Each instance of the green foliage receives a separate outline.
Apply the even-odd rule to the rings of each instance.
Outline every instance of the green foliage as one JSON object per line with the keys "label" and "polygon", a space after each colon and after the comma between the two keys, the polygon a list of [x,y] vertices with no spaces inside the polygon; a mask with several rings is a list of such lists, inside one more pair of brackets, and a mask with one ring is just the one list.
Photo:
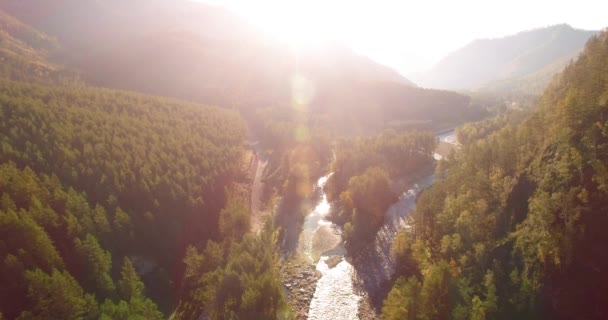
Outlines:
{"label": "green foliage", "polygon": [[[25,274],[36,268],[50,275],[54,269],[73,278],[81,290],[103,304],[110,318],[119,318],[118,313],[125,311],[146,318],[162,318],[153,302],[144,296],[143,286],[132,266],[129,279],[136,279],[141,286],[137,298],[123,297],[123,303],[117,298],[124,285],[116,282],[117,266],[113,266],[112,260],[119,261],[125,256],[142,256],[162,270],[179,274],[181,267],[176,264],[187,244],[217,236],[219,216],[225,199],[223,184],[227,184],[239,174],[245,131],[244,123],[235,112],[172,100],[116,91],[83,87],[56,87],[0,81],[0,163],[0,219],[0,286],[11,289],[0,292],[0,307],[7,318],[14,318],[37,303],[28,297]],[[153,297],[170,294],[170,278],[155,278]]]}
{"label": "green foliage", "polygon": [[337,200],[341,192],[345,191],[350,179],[355,176],[362,174],[367,168],[375,166],[384,168],[389,175],[405,176],[410,175],[422,166],[431,163],[437,141],[431,132],[422,132],[416,131],[400,133],[393,131],[387,131],[381,134],[369,137],[346,139],[339,141],[335,149],[336,158],[332,166],[333,174],[328,181],[327,186],[328,197],[332,200]]}
{"label": "green foliage", "polygon": [[[96,319],[98,310],[97,302],[106,299],[105,305],[113,304],[115,286],[111,275],[112,257],[110,252],[103,249],[96,237],[92,234],[97,228],[92,219],[96,212],[104,212],[98,209],[92,209],[84,196],[71,190],[66,191],[56,178],[43,175],[39,176],[29,169],[19,170],[13,163],[0,165],[0,190],[2,190],[2,208],[8,212],[0,211],[0,226],[3,236],[0,240],[0,256],[3,260],[0,266],[0,282],[5,289],[1,293],[0,306],[7,316],[12,318],[19,317],[25,319]],[[131,265],[129,280],[136,281],[139,297],[134,301],[142,305],[141,310],[147,314],[156,313],[156,319],[162,318],[155,304],[143,295],[143,286]],[[118,283],[122,289],[124,279]],[[128,302],[127,307],[134,303]]]}
{"label": "green foliage", "polygon": [[289,319],[291,314],[283,296],[281,283],[277,277],[278,271],[276,266],[278,255],[276,251],[276,232],[265,231],[259,236],[247,234],[239,242],[227,241],[223,251],[219,245],[212,242],[208,242],[206,249],[200,252],[193,247],[188,249],[184,261],[186,265],[185,278],[186,285],[184,295],[176,312],[176,317],[182,319],[196,318],[201,314],[212,319]]}
{"label": "green foliage", "polygon": [[[216,224],[222,204],[214,201],[224,193],[213,184],[221,177],[225,179],[235,174],[241,156],[245,129],[237,114],[233,112],[165,99],[147,97],[129,93],[87,88],[56,88],[3,82],[4,91],[0,98],[3,117],[0,123],[3,145],[0,160],[16,162],[19,167],[28,166],[37,172],[56,175],[62,183],[80,191],[86,191],[88,200],[97,204],[91,223],[96,226],[94,234],[103,237],[111,228],[108,212],[115,212],[108,201],[130,214],[132,224],[139,227],[134,229],[134,244],[140,251],[170,257],[173,250],[155,241],[161,235],[174,239],[182,228],[187,229],[186,238],[202,233],[212,233],[209,229],[189,229],[194,226],[212,226]],[[197,214],[205,209],[214,213],[210,215]],[[104,212],[104,204],[110,209]]]}
{"label": "green foliage", "polygon": [[28,290],[28,299],[32,302],[32,307],[27,310],[22,312],[18,319],[95,319],[98,311],[96,302],[93,296],[89,294],[85,294],[74,278],[67,273],[53,269],[51,274],[48,274],[39,269],[32,271],[27,271],[25,274]]}
{"label": "green foliage", "polygon": [[528,113],[527,111],[516,111],[512,111],[503,113],[493,118],[488,119],[473,123],[468,123],[456,129],[456,133],[457,141],[461,144],[470,144],[476,141],[484,138],[508,125],[514,125],[522,122]]}
{"label": "green foliage", "polygon": [[418,265],[414,256],[414,245],[413,240],[409,234],[405,232],[399,232],[394,239],[393,244],[391,250],[391,254],[395,260],[398,269],[394,271],[397,276],[402,275],[419,275]]}
{"label": "green foliage", "polygon": [[394,285],[387,297],[382,310],[382,320],[414,320],[419,318],[417,309],[422,302],[420,295],[421,286],[418,280],[414,277],[411,277],[406,280],[405,278],[399,278]]}
{"label": "green foliage", "polygon": [[310,186],[314,183],[313,179],[319,175],[322,165],[327,162],[331,156],[331,135],[327,127],[319,126],[317,122],[318,115],[314,113],[285,107],[259,108],[250,123],[260,142],[259,150],[263,150],[268,154],[269,166],[271,174],[265,177],[265,185],[268,194],[279,193],[288,198],[304,199],[310,192]]}
{"label": "green foliage", "polygon": [[139,279],[139,278],[129,258],[125,258],[121,271],[121,279],[118,283],[119,292],[122,298],[127,301],[130,301],[131,299],[141,297],[143,294],[143,284]]}
{"label": "green foliage", "polygon": [[349,180],[348,189],[341,194],[341,201],[343,204],[343,210],[342,215],[348,217],[348,221],[352,226],[352,231],[345,232],[345,238],[348,240],[358,240],[366,238],[375,233],[382,224],[384,220],[384,214],[387,209],[395,200],[395,196],[390,188],[390,180],[386,171],[378,167],[373,167],[367,169],[362,175],[353,177]]}
{"label": "green foliage", "polygon": [[86,276],[85,287],[92,291],[100,292],[107,296],[113,292],[115,288],[113,281],[110,275],[110,271],[112,263],[110,252],[103,250],[95,237],[90,234],[87,234],[84,241],[77,238],[74,245],[76,254],[78,255],[83,265],[83,270],[87,270]]}
{"label": "green foliage", "polygon": [[250,220],[249,216],[250,214],[243,200],[239,199],[235,196],[230,196],[226,205],[220,212],[219,228],[222,238],[229,239],[238,240],[240,236],[244,235],[250,228]]}
{"label": "green foliage", "polygon": [[59,45],[56,40],[29,26],[0,10],[0,61],[3,63],[0,67],[0,78],[21,81],[52,83],[78,83],[77,76],[72,72],[50,61],[49,57],[53,54],[59,52]]}
{"label": "green foliage", "polygon": [[[476,127],[470,125],[462,150],[438,167],[439,180],[419,197],[414,221],[411,247],[396,241],[396,256],[413,258],[397,260],[399,264],[415,262],[422,275],[421,297],[436,296],[434,305],[421,304],[421,314],[436,319],[450,317],[456,319],[584,319],[605,319],[608,313],[602,302],[608,285],[601,271],[608,267],[608,259],[601,252],[608,243],[605,226],[608,222],[608,196],[606,186],[608,175],[605,164],[608,158],[608,65],[608,34],[604,32],[590,40],[583,54],[549,87],[537,108],[519,124],[508,123],[494,133],[485,136],[496,123],[491,121]],[[383,312],[388,315],[398,312],[400,305],[391,298],[386,300]],[[481,127],[480,134],[473,132]]]}
{"label": "green foliage", "polygon": [[379,135],[368,137],[345,139],[339,142],[336,149],[336,158],[332,165],[333,173],[327,182],[326,189],[328,200],[333,201],[339,200],[342,208],[336,220],[344,225],[346,239],[351,242],[359,242],[373,236],[384,220],[384,214],[390,205],[396,200],[396,196],[391,189],[391,181],[388,176],[406,177],[431,164],[433,152],[437,143],[435,137],[429,132],[414,132],[397,133],[393,131],[387,131]]}
{"label": "green foliage", "polygon": [[121,299],[117,304],[111,300],[107,300],[100,306],[101,312],[101,319],[153,319],[164,319],[163,314],[159,312],[156,305],[149,299],[144,296],[144,285],[141,281],[129,259],[125,257],[121,271],[121,278],[118,282],[118,289]]}

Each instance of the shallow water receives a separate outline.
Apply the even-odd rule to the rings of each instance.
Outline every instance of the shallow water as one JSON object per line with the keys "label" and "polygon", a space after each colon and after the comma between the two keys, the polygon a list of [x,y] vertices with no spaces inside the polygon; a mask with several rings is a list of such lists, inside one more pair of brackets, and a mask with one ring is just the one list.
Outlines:
{"label": "shallow water", "polygon": [[[316,262],[316,268],[322,275],[318,282],[309,308],[308,319],[313,320],[327,319],[336,320],[346,319],[350,320],[357,319],[358,308],[363,297],[356,293],[354,279],[358,279],[367,293],[372,294],[382,293],[386,284],[394,272],[395,264],[390,253],[392,244],[399,230],[409,228],[408,219],[409,213],[416,207],[416,199],[419,192],[433,183],[434,179],[433,175],[421,179],[408,190],[401,194],[398,201],[386,211],[384,224],[373,241],[366,249],[364,269],[359,272],[345,259],[346,251],[342,244],[342,239],[339,229],[325,218],[331,210],[331,206],[323,189],[331,173],[319,179],[316,186],[321,195],[318,203],[313,211],[306,216],[298,245],[298,250],[300,254],[308,258],[312,263]],[[456,144],[454,131],[438,137],[444,142]]]}
{"label": "shallow water", "polygon": [[[309,259],[311,263],[316,262],[320,253],[318,246],[313,245],[320,233],[326,234],[327,228],[331,228],[329,233],[332,234],[336,233],[332,225],[332,223],[324,219],[329,214],[331,207],[327,200],[327,196],[323,190],[324,186],[331,174],[321,177],[318,181],[316,187],[321,194],[319,201],[315,207],[305,218],[300,235],[298,243],[298,252]],[[342,240],[337,234],[329,245],[332,245],[325,250],[328,250],[337,244]]]}
{"label": "shallow water", "polygon": [[355,293],[353,279],[356,275],[356,271],[352,265],[344,259],[346,251],[342,245],[342,237],[336,226],[325,219],[331,208],[323,188],[331,173],[317,180],[317,187],[321,194],[320,199],[314,210],[306,216],[300,236],[298,247],[299,253],[308,258],[313,263],[317,262],[316,269],[321,273],[321,277],[317,282],[314,294],[309,307],[308,319],[314,320],[327,319],[337,320],[346,319],[350,320],[357,319],[358,308],[361,297]]}
{"label": "shallow water", "polygon": [[326,262],[329,257],[323,256],[317,265],[317,270],[321,272],[322,276],[318,281],[314,295],[310,305],[308,319],[321,320],[321,319],[344,320],[358,319],[357,315],[359,304],[361,297],[355,293],[352,277],[356,271],[352,265],[344,259],[331,269]]}

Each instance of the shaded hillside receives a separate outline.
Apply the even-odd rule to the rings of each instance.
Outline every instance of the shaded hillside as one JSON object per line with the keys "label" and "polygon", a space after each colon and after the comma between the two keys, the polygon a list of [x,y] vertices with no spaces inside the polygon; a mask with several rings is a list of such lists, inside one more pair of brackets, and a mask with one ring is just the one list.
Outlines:
{"label": "shaded hillside", "polygon": [[59,46],[56,40],[23,23],[11,16],[1,11],[0,12],[0,77],[4,79],[27,81],[51,81],[66,80],[74,77],[66,69],[61,66],[50,61],[49,57],[58,52]]}
{"label": "shaded hillside", "polygon": [[486,115],[485,110],[478,106],[473,106],[468,96],[447,91],[405,87],[396,83],[386,82],[348,82],[341,85],[337,85],[329,89],[321,88],[317,93],[316,99],[311,108],[312,112],[327,115],[320,122],[327,126],[336,126],[342,132],[354,134],[368,133],[372,131],[379,131],[384,128],[405,129],[413,128],[438,130],[452,127],[465,122],[480,118]]}
{"label": "shaded hillside", "polygon": [[[162,318],[153,303],[149,305],[141,284],[135,284],[139,289],[126,294],[121,289],[119,273],[122,264],[132,281],[136,278],[131,261],[122,263],[125,257],[131,257],[139,274],[151,276],[150,287],[146,293],[167,312],[175,301],[171,293],[179,287],[183,268],[180,263],[187,245],[198,244],[217,237],[221,210],[225,205],[227,189],[243,175],[240,170],[246,129],[241,117],[234,111],[127,92],[79,86],[42,86],[2,80],[0,84],[0,225],[0,286],[4,288],[0,297],[0,311],[11,320],[21,313],[26,318],[73,318],[79,314],[96,318],[102,314],[113,319],[120,318],[115,312],[151,319]],[[119,312],[114,305],[122,299],[128,301]],[[48,283],[56,283],[60,288],[47,288]],[[76,305],[65,305],[64,300]]]}
{"label": "shaded hillside", "polygon": [[522,118],[522,114],[476,125],[459,132],[459,137],[467,137],[460,152],[440,162],[436,174],[438,181],[419,196],[411,232],[402,233],[393,251],[403,270],[384,303],[383,319],[607,319],[608,309],[603,302],[608,288],[608,257],[605,253],[608,237],[605,231],[608,220],[608,33],[604,31],[590,39],[580,57],[566,68],[546,90],[536,110]]}
{"label": "shaded hillside", "polygon": [[[496,82],[511,79],[518,80],[536,73],[556,63],[576,57],[577,53],[582,49],[585,43],[597,31],[590,31],[575,29],[568,25],[563,24],[518,33],[514,35],[501,38],[476,40],[464,47],[450,54],[442,60],[429,72],[424,77],[423,84],[429,87],[451,89],[477,89]],[[542,82],[544,88],[554,73],[561,71],[561,68],[554,68],[549,76],[545,76],[537,81]],[[505,89],[511,89],[510,85]]]}
{"label": "shaded hillside", "polygon": [[319,53],[308,52],[296,58],[288,47],[264,35],[238,17],[223,9],[183,0],[177,1],[121,1],[111,0],[97,1],[87,0],[83,1],[63,0],[40,4],[36,1],[16,1],[4,0],[1,6],[10,13],[28,23],[55,36],[68,48],[76,50],[69,58],[69,62],[78,66],[87,78],[99,84],[125,87],[159,94],[185,96],[189,98],[215,99],[226,104],[238,104],[238,96],[264,95],[267,103],[277,100],[272,94],[277,82],[285,86],[290,86],[288,78],[296,72],[299,64],[313,64],[317,75],[321,77],[328,66],[347,77],[353,76],[378,80],[397,81],[410,84],[395,72],[368,59],[356,56],[353,52],[338,47],[329,54],[337,56],[320,59]]}
{"label": "shaded hillside", "polygon": [[[339,125],[340,130],[359,132],[353,129],[367,122],[370,114],[379,113],[372,118],[371,130],[376,130],[378,120],[383,126],[389,113],[398,122],[434,129],[460,123],[464,115],[474,114],[478,117],[484,111],[470,112],[468,100],[464,97],[437,91],[412,89],[413,84],[392,70],[337,44],[331,44],[326,49],[293,51],[287,46],[261,33],[238,17],[223,9],[186,1],[91,1],[60,0],[41,4],[36,1],[2,0],[1,7],[22,20],[58,38],[67,51],[62,60],[81,71],[84,79],[94,84],[183,98],[210,104],[237,108],[249,116],[258,108],[272,106],[292,106],[299,104],[323,113],[327,122],[344,121],[343,112],[347,109],[356,122]],[[379,94],[387,90],[391,92],[390,102]]]}
{"label": "shaded hillside", "polygon": [[580,53],[582,49],[570,55],[567,55],[563,57],[535,72],[519,77],[495,81],[488,84],[481,89],[483,91],[487,93],[493,93],[515,97],[523,95],[536,96],[540,96],[555,76],[563,70],[571,61],[576,59]]}

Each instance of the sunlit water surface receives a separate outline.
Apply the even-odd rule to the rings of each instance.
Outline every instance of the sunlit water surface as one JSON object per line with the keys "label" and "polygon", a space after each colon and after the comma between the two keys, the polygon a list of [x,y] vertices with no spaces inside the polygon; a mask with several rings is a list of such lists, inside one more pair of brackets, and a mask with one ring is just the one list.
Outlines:
{"label": "sunlit water surface", "polygon": [[318,180],[317,187],[321,194],[319,202],[315,208],[305,219],[298,247],[299,252],[313,263],[317,261],[316,269],[321,273],[321,277],[318,281],[309,309],[308,319],[320,320],[325,319],[339,320],[344,319],[358,319],[357,314],[361,298],[355,291],[353,280],[356,271],[350,263],[344,259],[346,251],[342,245],[342,238],[336,226],[325,219],[331,208],[323,189],[331,173]]}
{"label": "sunlit water surface", "polygon": [[[370,293],[378,290],[394,273],[395,263],[390,253],[390,249],[397,234],[400,230],[409,229],[408,215],[415,208],[417,196],[419,192],[433,183],[434,179],[433,175],[421,179],[408,190],[401,194],[398,201],[389,208],[386,213],[384,223],[368,250],[369,261],[365,264],[368,270],[359,276],[354,267],[345,259],[346,251],[342,245],[342,237],[336,226],[325,219],[331,208],[323,189],[331,173],[318,180],[317,187],[321,194],[319,202],[313,211],[306,217],[298,246],[299,252],[313,262],[318,260],[316,268],[322,275],[318,282],[309,308],[308,319],[315,320],[327,319],[336,320],[349,320],[358,319],[357,313],[362,297],[355,291],[354,279],[360,279],[363,289]],[[442,141],[453,144],[457,143],[455,138],[454,131],[438,137]],[[436,153],[435,157],[438,161],[442,157]]]}

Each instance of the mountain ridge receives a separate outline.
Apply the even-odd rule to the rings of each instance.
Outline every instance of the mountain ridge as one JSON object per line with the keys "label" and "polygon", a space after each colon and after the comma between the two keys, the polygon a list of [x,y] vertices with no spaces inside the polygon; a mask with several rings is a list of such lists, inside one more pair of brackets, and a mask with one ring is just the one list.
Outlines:
{"label": "mountain ridge", "polygon": [[[428,72],[422,76],[420,83],[424,86],[455,90],[479,90],[490,84],[507,80],[515,80],[532,74],[557,61],[566,57],[575,57],[582,49],[587,40],[598,31],[591,31],[574,28],[567,24],[560,24],[539,28],[519,32],[505,37],[486,39],[476,39],[463,47],[449,54],[441,60]],[[547,77],[542,84],[543,90],[551,77]]]}
{"label": "mountain ridge", "polygon": [[[333,129],[342,134],[358,134],[371,130],[382,130],[394,117],[400,123],[399,128],[442,129],[455,126],[466,115],[473,115],[470,99],[458,94],[421,89],[392,69],[339,44],[332,44],[325,48],[294,51],[291,47],[273,39],[225,9],[187,1],[174,2],[159,0],[144,5],[141,0],[126,2],[110,0],[58,0],[41,5],[31,0],[1,0],[0,8],[57,39],[63,47],[62,63],[80,72],[84,82],[94,85],[189,100],[200,103],[238,109],[248,116],[255,116],[256,109],[279,106],[286,108],[302,108],[298,104],[304,103],[305,107],[331,117],[322,116],[324,123],[343,123]],[[352,122],[339,115],[349,111]],[[389,99],[380,93],[389,91]],[[300,100],[302,94],[306,94],[305,100]],[[485,111],[476,107],[481,115]],[[44,11],[56,13],[43,15]]]}

